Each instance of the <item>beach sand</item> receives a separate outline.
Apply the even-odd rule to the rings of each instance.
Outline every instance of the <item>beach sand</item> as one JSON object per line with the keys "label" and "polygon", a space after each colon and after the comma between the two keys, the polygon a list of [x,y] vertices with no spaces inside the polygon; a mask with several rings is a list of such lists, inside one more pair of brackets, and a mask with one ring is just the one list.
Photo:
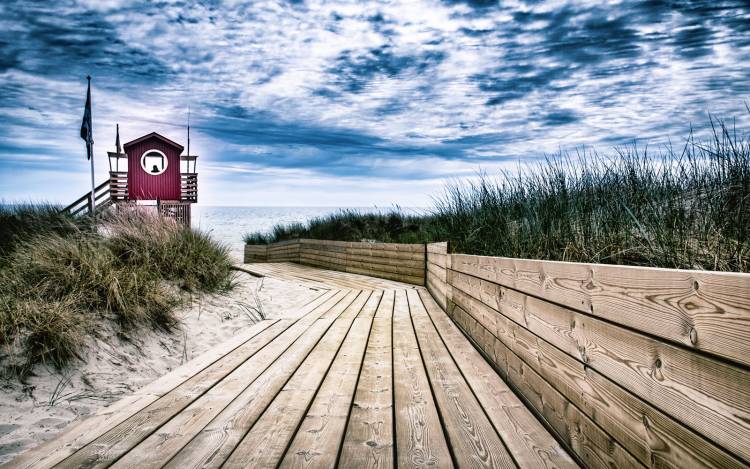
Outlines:
{"label": "beach sand", "polygon": [[259,319],[258,310],[263,310],[266,318],[297,317],[301,306],[323,293],[302,285],[271,278],[257,278],[245,273],[237,273],[235,288],[224,295],[207,295],[193,299],[192,303],[181,308],[178,312],[181,322],[179,329],[170,334],[153,332],[139,332],[128,339],[119,336],[115,328],[103,330],[100,337],[87,347],[83,361],[75,363],[62,372],[39,368],[25,385],[18,382],[0,382],[0,465],[18,454],[51,439],[66,427],[122,398],[231,337]]}

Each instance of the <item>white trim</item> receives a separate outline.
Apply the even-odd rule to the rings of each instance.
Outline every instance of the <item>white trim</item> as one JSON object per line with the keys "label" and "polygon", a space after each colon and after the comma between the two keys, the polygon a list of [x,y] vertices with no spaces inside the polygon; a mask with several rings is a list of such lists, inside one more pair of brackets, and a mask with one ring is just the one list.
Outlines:
{"label": "white trim", "polygon": [[[157,176],[163,174],[166,170],[168,166],[168,159],[166,155],[162,151],[155,149],[149,149],[143,153],[140,159],[140,165],[144,172],[149,175],[153,176]],[[149,169],[144,166],[144,162],[146,155],[153,152],[160,154],[164,159],[164,166],[160,172],[156,173],[151,172]]]}

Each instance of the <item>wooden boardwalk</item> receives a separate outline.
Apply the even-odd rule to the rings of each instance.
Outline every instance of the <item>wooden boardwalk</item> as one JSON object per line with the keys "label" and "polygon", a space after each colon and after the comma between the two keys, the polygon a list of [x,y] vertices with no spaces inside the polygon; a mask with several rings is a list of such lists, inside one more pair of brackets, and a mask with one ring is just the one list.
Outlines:
{"label": "wooden boardwalk", "polygon": [[266,320],[81,423],[54,440],[20,456],[6,467],[252,467],[575,467],[576,463],[514,394],[423,287],[288,264],[246,265],[255,273],[324,286],[319,297],[303,307],[298,320]]}

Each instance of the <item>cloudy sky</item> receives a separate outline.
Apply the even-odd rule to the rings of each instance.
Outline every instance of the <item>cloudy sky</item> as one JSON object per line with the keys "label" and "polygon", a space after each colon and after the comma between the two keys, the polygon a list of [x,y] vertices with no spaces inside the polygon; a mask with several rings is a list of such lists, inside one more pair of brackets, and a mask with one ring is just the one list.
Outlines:
{"label": "cloudy sky", "polygon": [[490,173],[556,152],[585,146],[604,153],[635,139],[653,148],[670,141],[679,145],[692,127],[699,134],[705,131],[709,113],[736,121],[738,128],[750,128],[745,102],[750,99],[750,5],[745,1],[634,1],[630,2],[442,1],[323,2],[316,0],[278,2],[225,0],[141,2],[126,0],[1,1],[0,6],[0,200],[70,201],[87,190],[88,168],[83,143],[78,136],[85,97],[86,74],[93,76],[94,128],[97,180],[105,180],[107,168],[106,150],[113,151],[115,124],[120,123],[123,143],[154,130],[184,144],[188,106],[192,117],[191,149],[198,154],[202,203],[230,205],[366,206],[427,205],[446,179],[470,177],[480,169]]}

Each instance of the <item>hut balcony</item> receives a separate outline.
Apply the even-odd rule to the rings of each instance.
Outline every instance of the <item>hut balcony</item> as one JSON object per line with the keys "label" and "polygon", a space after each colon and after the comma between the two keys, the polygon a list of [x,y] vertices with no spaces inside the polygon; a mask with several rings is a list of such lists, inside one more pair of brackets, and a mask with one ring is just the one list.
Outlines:
{"label": "hut balcony", "polygon": [[[127,171],[110,171],[109,187],[110,195],[110,199],[115,202],[124,201],[129,201],[128,186],[128,175]],[[180,201],[193,203],[197,203],[198,185],[198,174],[194,172],[190,173],[180,173],[180,192],[181,196]]]}

